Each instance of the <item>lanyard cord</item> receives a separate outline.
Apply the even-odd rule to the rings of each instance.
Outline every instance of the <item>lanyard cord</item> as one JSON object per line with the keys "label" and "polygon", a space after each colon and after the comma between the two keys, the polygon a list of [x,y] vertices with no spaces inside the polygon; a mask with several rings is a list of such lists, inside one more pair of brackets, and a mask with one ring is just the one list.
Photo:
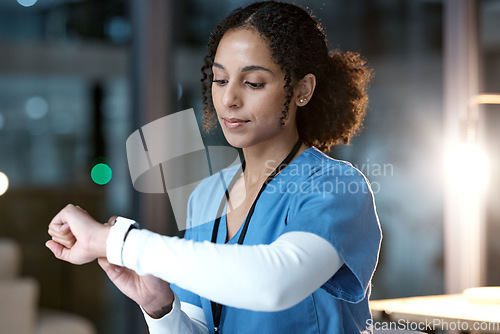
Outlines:
{"label": "lanyard cord", "polygon": [[[251,207],[250,208],[244,223],[240,236],[237,243],[242,245],[247,232],[250,220],[254,212],[258,200],[268,184],[273,180],[275,176],[287,166],[298,152],[302,144],[300,137],[295,145],[288,155],[268,177],[264,182]],[[226,190],[220,204],[217,216],[214,222],[214,225],[211,242],[216,243],[222,212],[225,205],[229,199],[229,192],[235,184],[241,173],[245,169],[246,163],[244,160],[241,166],[234,176]],[[214,332],[219,334],[219,328],[222,310],[222,305],[211,301],[211,305],[214,325]]]}

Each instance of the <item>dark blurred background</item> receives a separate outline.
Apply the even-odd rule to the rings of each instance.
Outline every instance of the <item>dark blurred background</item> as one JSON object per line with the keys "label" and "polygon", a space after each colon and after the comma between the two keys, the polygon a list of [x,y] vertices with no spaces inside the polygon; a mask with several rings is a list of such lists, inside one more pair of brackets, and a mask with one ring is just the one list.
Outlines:
{"label": "dark blurred background", "polygon": [[[36,278],[40,284],[39,306],[78,314],[92,321],[98,333],[136,333],[143,328],[140,311],[111,285],[96,263],[76,267],[56,260],[43,245],[47,238],[47,226],[53,216],[67,203],[79,204],[102,222],[114,213],[144,221],[147,228],[172,235],[178,234],[166,195],[140,195],[133,189],[126,159],[125,142],[129,135],[142,125],[173,112],[193,107],[201,124],[200,69],[208,35],[214,24],[234,9],[251,2],[234,0],[146,0],[0,0],[0,171],[9,178],[9,188],[0,198],[0,236],[16,240],[22,248],[22,275]],[[370,107],[364,130],[350,145],[334,148],[330,155],[350,161],[365,173],[372,183],[384,236],[380,263],[373,282],[373,299],[444,293],[443,202],[442,143],[443,139],[443,88],[444,2],[437,0],[334,0],[330,1],[303,0],[294,2],[311,10],[325,27],[331,49],[359,51],[376,71],[370,90]],[[483,91],[500,93],[500,0],[477,1],[480,42],[479,46]],[[500,217],[497,206],[498,191],[491,187],[488,215],[489,233],[487,285],[500,285],[500,267],[495,259],[500,255],[498,243]],[[498,132],[498,106],[489,106],[489,136]],[[224,143],[220,133],[204,135],[205,144],[210,145]],[[499,156],[495,140],[491,140],[493,158]],[[493,169],[491,184],[499,183],[498,173]]]}

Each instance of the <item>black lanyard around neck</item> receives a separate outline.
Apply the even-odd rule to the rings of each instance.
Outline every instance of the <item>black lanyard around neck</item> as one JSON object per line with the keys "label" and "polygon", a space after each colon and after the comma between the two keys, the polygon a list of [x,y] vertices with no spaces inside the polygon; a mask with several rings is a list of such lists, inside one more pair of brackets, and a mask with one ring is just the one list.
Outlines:
{"label": "black lanyard around neck", "polygon": [[[254,212],[258,200],[268,184],[273,180],[275,176],[285,168],[292,160],[299,150],[302,144],[300,137],[295,145],[287,156],[267,178],[264,182],[251,207],[250,208],[244,223],[240,236],[238,240],[238,244],[243,244],[249,224],[251,218]],[[221,218],[223,209],[229,198],[229,192],[236,182],[242,172],[245,168],[245,162],[244,160],[241,166],[234,176],[226,190],[220,204],[217,216],[214,222],[214,225],[211,242],[216,243]],[[222,310],[222,305],[211,301],[211,305],[214,325],[214,329],[215,333],[219,333],[219,328]]]}

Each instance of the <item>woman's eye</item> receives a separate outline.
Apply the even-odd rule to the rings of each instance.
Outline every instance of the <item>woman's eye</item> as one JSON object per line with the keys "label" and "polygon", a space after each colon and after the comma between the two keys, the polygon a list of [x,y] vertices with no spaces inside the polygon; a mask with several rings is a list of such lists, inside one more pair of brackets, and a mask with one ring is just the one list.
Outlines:
{"label": "woman's eye", "polygon": [[213,83],[215,83],[219,85],[225,85],[227,82],[227,80],[219,79],[215,79],[214,78]]}
{"label": "woman's eye", "polygon": [[246,84],[250,87],[254,89],[256,89],[264,87],[264,83],[257,83],[246,81],[245,80],[245,84]]}

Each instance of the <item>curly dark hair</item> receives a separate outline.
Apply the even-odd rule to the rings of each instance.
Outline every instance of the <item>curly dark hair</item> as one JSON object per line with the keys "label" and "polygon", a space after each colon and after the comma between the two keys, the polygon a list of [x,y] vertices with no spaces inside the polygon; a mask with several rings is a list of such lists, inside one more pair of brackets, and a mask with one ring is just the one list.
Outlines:
{"label": "curly dark hair", "polygon": [[295,83],[310,72],[316,76],[316,86],[314,94],[308,104],[298,108],[296,120],[299,134],[305,144],[316,147],[325,152],[332,146],[339,143],[348,144],[350,139],[361,129],[368,104],[367,88],[372,72],[358,53],[350,52],[342,53],[338,51],[329,53],[325,34],[321,26],[313,16],[294,4],[271,1],[253,3],[246,7],[237,9],[216,26],[210,37],[207,45],[208,49],[202,68],[202,92],[205,129],[209,129],[216,123],[214,106],[211,95],[211,89],[213,77],[212,67],[219,42],[227,31],[239,28],[255,29],[268,43],[274,61],[279,65],[284,74],[284,87],[285,101],[282,112],[282,122],[287,118],[289,105],[293,96]]}

